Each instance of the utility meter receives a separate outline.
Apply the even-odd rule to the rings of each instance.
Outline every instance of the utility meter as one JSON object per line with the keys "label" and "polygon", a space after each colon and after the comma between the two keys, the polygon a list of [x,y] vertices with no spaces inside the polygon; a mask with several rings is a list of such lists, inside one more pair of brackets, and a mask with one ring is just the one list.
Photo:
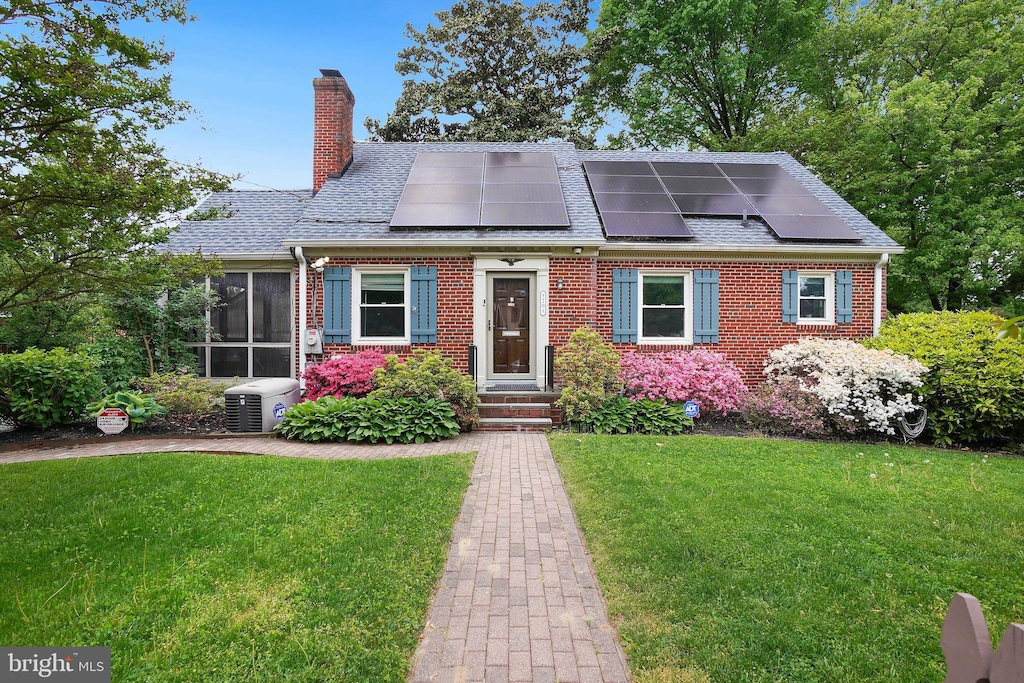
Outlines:
{"label": "utility meter", "polygon": [[305,331],[303,338],[304,344],[304,352],[307,354],[323,354],[323,342],[321,332],[316,328],[310,328]]}

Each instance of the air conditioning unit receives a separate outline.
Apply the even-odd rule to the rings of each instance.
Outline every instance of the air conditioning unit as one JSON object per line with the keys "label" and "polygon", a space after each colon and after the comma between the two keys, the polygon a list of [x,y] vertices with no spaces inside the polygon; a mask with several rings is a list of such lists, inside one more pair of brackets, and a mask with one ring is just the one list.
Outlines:
{"label": "air conditioning unit", "polygon": [[299,381],[287,378],[269,378],[257,380],[225,390],[225,402],[226,424],[229,431],[236,432],[270,432],[282,418],[286,409],[300,400]]}

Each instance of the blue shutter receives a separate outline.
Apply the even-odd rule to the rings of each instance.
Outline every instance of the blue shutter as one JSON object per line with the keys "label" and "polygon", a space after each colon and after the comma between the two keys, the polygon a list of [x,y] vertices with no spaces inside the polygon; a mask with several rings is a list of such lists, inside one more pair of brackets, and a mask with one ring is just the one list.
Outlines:
{"label": "blue shutter", "polygon": [[323,303],[324,338],[327,343],[351,343],[351,269],[347,267],[330,267],[325,270],[323,280],[324,284]]}
{"label": "blue shutter", "polygon": [[612,302],[613,324],[613,342],[637,342],[637,315],[638,311],[637,292],[638,275],[636,270],[616,269],[613,273],[613,295]]}
{"label": "blue shutter", "polygon": [[844,270],[836,271],[836,323],[852,323],[852,271]]}
{"label": "blue shutter", "polygon": [[437,266],[414,266],[411,270],[411,308],[412,319],[411,342],[416,343],[437,343]]}
{"label": "blue shutter", "polygon": [[783,322],[788,323],[794,323],[798,322],[799,305],[799,276],[798,271],[782,271],[782,314]]}
{"label": "blue shutter", "polygon": [[719,343],[719,272],[715,270],[696,270],[693,274],[694,339],[694,343]]}

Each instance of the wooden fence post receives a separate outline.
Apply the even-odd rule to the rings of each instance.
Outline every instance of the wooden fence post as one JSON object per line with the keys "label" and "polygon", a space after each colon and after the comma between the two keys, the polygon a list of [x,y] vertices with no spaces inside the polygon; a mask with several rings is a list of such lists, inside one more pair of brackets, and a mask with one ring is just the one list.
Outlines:
{"label": "wooden fence post", "polygon": [[956,593],[951,602],[942,628],[940,642],[946,660],[947,676],[942,683],[986,683],[988,679],[993,654],[991,645],[991,641],[979,601],[971,595],[964,593]]}

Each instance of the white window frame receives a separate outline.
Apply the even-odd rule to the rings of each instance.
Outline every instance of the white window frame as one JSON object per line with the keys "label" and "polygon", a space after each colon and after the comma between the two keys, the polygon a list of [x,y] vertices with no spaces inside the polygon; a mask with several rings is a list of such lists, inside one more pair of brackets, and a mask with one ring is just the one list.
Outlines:
{"label": "white window frame", "polygon": [[[352,345],[407,345],[411,343],[411,271],[409,267],[357,267],[352,267],[351,311]],[[403,274],[404,305],[404,322],[405,334],[401,337],[380,337],[362,336],[362,301],[362,278],[363,274]]]}
{"label": "white window frame", "polygon": [[[675,345],[693,345],[693,316],[694,312],[693,285],[693,276],[691,270],[639,270],[637,274],[637,343],[644,344]],[[644,325],[644,277],[683,277],[684,304],[684,330],[687,336],[681,337],[643,337]]]}
{"label": "white window frame", "polygon": [[[799,271],[797,283],[797,323],[805,325],[835,325],[835,271]],[[820,277],[824,279],[824,289],[825,317],[818,318],[803,317],[800,313],[800,302],[805,299],[818,299],[818,297],[803,297],[800,292],[801,288],[801,280],[810,277]]]}
{"label": "white window frame", "polygon": [[[289,377],[294,377],[295,369],[295,317],[294,282],[290,286],[288,308],[290,320],[288,341],[278,342],[254,341],[254,296],[253,275],[263,273],[281,273],[291,276],[293,271],[263,269],[227,268],[223,274],[246,274],[246,309],[247,325],[245,341],[212,340],[209,334],[202,341],[186,342],[186,345],[197,350],[203,357],[206,379],[230,379],[226,376],[212,374],[212,348],[245,348],[247,355],[247,377],[252,378],[255,365],[254,354],[255,349],[273,348],[289,350]],[[212,277],[206,276],[204,282],[207,293],[212,289]],[[207,309],[206,316],[208,325],[212,322],[211,311]]]}

